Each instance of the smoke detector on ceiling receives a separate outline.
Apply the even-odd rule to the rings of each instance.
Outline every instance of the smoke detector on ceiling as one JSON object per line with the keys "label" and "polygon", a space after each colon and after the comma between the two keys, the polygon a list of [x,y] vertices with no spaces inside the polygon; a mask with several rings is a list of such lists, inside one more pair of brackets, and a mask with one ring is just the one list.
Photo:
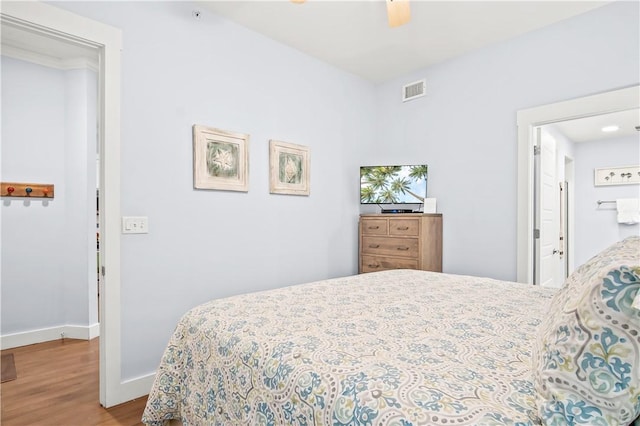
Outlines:
{"label": "smoke detector on ceiling", "polygon": [[425,79],[410,83],[402,87],[402,101],[404,102],[418,98],[424,96],[426,93],[426,80]]}

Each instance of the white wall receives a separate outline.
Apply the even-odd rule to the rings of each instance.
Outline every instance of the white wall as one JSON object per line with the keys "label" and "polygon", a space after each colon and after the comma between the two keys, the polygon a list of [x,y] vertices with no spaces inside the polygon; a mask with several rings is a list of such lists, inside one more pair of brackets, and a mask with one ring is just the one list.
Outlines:
{"label": "white wall", "polygon": [[66,316],[66,324],[90,325],[98,323],[96,236],[96,155],[97,133],[96,125],[97,91],[97,73],[86,69],[65,71],[66,114],[65,157],[65,190],[66,200],[65,227],[67,231],[65,237],[64,269],[66,292],[66,306],[76,306],[83,309],[68,310]]}
{"label": "white wall", "polygon": [[[364,163],[412,161],[429,164],[429,197],[437,197],[438,211],[443,213],[444,239],[443,267],[445,272],[478,275],[510,280],[516,280],[517,148],[516,114],[518,110],[638,84],[640,76],[640,24],[638,19],[640,4],[636,2],[616,2],[582,15],[505,42],[495,44],[450,61],[415,72],[381,85],[377,90],[375,143],[362,154]],[[402,104],[398,98],[401,85],[426,77],[427,96]]]}
{"label": "white wall", "polygon": [[[376,87],[206,12],[196,21],[191,15],[193,4],[161,2],[55,2],[58,6],[123,29],[122,156],[122,214],[149,216],[149,235],[122,235],[122,347],[123,379],[131,378],[154,371],[169,336],[181,314],[198,303],[214,298],[357,272],[358,165],[379,163],[426,163],[430,165],[429,196],[438,198],[439,210],[444,213],[444,271],[516,279],[516,110],[639,83],[637,3],[617,3],[538,31],[399,78]],[[250,134],[250,189],[248,193],[192,190],[191,125],[201,124]],[[311,150],[311,197],[268,195],[268,140],[272,138],[307,145]],[[427,97],[403,104],[398,99],[400,85],[427,77]]]}
{"label": "white wall", "polygon": [[[153,372],[179,317],[193,306],[210,299],[357,272],[358,154],[373,138],[374,90],[370,84],[204,11],[198,21],[191,16],[195,4],[175,2],[56,2],[55,5],[123,29],[122,76],[122,215],[148,215],[149,235],[122,235],[122,375],[124,380]],[[250,134],[249,193],[193,190],[192,163],[192,125],[199,124]],[[269,195],[268,139],[276,139],[309,146],[311,162],[311,196]]]}
{"label": "white wall", "polygon": [[597,205],[598,200],[614,201],[619,198],[640,198],[640,185],[630,185],[594,186],[594,168],[625,166],[640,164],[640,138],[634,135],[626,137],[580,143],[575,143],[576,169],[576,224],[575,247],[576,265],[580,265],[611,244],[632,235],[640,235],[640,224],[630,225],[617,223],[616,203]]}
{"label": "white wall", "polygon": [[65,104],[64,72],[2,57],[2,181],[54,183],[56,192],[54,201],[44,200],[2,199],[2,335],[28,330],[64,324],[64,292],[63,256],[65,209],[64,178]]}
{"label": "white wall", "polygon": [[[72,325],[88,330],[97,320],[95,236],[95,207],[90,210],[91,199],[95,200],[95,148],[96,74],[87,70],[62,71],[2,56],[2,180],[13,182],[50,183],[55,184],[55,198],[50,200],[3,197],[1,222],[2,230],[2,318],[0,332],[1,336],[35,334],[38,339],[37,330]],[[93,245],[93,256],[88,252]],[[93,223],[88,222],[92,213]],[[90,229],[94,234],[91,242]]]}

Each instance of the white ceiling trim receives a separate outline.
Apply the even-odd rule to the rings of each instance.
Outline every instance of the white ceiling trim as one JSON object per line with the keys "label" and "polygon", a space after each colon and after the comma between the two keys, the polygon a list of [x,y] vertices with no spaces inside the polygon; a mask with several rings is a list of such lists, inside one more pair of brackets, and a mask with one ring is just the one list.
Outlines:
{"label": "white ceiling trim", "polygon": [[98,70],[98,62],[84,57],[66,58],[59,58],[8,45],[2,45],[1,55],[47,67],[62,70],[87,69],[97,72]]}

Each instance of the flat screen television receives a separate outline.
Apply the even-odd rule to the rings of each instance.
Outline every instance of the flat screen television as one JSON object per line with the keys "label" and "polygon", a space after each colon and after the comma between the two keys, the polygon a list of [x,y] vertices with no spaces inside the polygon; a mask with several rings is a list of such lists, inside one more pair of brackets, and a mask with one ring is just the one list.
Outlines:
{"label": "flat screen television", "polygon": [[381,205],[396,204],[423,204],[427,194],[427,185],[428,165],[408,165],[364,166],[360,166],[360,204],[377,204]]}

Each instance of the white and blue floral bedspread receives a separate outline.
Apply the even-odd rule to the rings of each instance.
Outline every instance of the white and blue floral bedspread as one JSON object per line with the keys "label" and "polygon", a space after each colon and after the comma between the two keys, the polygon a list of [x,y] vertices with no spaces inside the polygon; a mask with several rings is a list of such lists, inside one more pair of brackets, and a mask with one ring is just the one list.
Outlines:
{"label": "white and blue floral bedspread", "polygon": [[554,292],[538,287],[489,279],[409,270],[394,270],[327,280],[313,283],[215,300],[194,308],[181,319],[164,353],[144,412],[143,423],[159,426],[169,419],[179,419],[187,425],[537,425],[531,366],[532,342]]}

